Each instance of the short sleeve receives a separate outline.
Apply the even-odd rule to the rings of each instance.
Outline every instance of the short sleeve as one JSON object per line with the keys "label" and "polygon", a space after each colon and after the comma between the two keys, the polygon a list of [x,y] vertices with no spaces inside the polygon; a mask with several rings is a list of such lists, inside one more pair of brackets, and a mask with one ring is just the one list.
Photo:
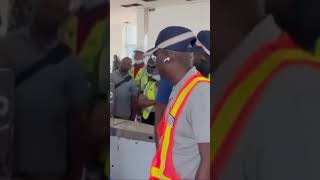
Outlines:
{"label": "short sleeve", "polygon": [[72,58],[68,60],[67,59],[65,66],[67,74],[66,86],[67,96],[68,100],[69,98],[69,105],[70,103],[72,109],[78,109],[87,107],[89,99],[89,82],[86,77],[84,72],[83,67],[78,58]]}
{"label": "short sleeve", "polygon": [[192,128],[193,129],[196,140],[199,143],[210,143],[210,90],[210,86],[209,84],[201,83],[194,89],[192,95],[191,94],[189,101],[189,105],[188,103],[190,110],[189,119],[191,120]]}
{"label": "short sleeve", "polygon": [[169,99],[172,89],[172,83],[171,85],[170,81],[166,80],[161,80],[160,83],[157,96],[157,102],[162,103],[160,104],[167,105],[169,100]]}

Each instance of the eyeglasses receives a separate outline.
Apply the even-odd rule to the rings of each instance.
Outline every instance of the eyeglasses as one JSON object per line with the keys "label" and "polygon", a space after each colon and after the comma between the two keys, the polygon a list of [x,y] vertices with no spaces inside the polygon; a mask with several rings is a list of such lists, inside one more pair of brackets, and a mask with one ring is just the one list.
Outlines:
{"label": "eyeglasses", "polygon": [[157,67],[155,66],[148,65],[148,67],[153,69]]}
{"label": "eyeglasses", "polygon": [[156,55],[152,54],[150,58],[151,58],[155,63],[157,59]]}

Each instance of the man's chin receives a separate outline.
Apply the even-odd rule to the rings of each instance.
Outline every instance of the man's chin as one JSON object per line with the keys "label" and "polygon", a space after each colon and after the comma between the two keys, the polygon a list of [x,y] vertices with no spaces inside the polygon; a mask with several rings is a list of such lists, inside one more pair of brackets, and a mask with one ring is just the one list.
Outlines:
{"label": "man's chin", "polygon": [[160,73],[160,76],[161,80],[168,80],[168,78],[164,75]]}

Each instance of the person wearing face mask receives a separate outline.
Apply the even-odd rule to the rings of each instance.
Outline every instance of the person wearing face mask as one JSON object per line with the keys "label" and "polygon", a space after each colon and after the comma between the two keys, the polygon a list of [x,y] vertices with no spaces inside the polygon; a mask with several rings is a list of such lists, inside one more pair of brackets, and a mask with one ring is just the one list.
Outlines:
{"label": "person wearing face mask", "polygon": [[137,50],[134,53],[134,58],[133,56],[134,62],[134,63],[129,72],[132,77],[133,77],[139,87],[140,83],[140,82],[143,75],[143,71],[145,66],[144,59],[144,52]]}
{"label": "person wearing face mask", "polygon": [[160,75],[159,75],[155,60],[153,57],[150,57],[148,61],[145,74],[141,80],[141,94],[139,97],[138,103],[139,105],[142,109],[142,122],[147,124],[154,125],[155,117],[154,106],[156,102],[155,103],[156,96],[158,89],[158,82],[160,79]]}
{"label": "person wearing face mask", "polygon": [[152,76],[153,68],[154,67],[152,63],[150,65],[149,60],[151,59],[151,55],[148,59],[147,66],[145,66],[143,70],[143,74],[139,83],[140,86],[139,86],[141,93],[142,93],[145,87],[149,80],[149,76],[150,77]]}
{"label": "person wearing face mask", "polygon": [[[150,56],[146,56],[143,58],[147,60],[147,64],[143,69],[143,73],[139,83],[141,92],[143,92],[144,89],[149,80],[152,75],[153,70],[156,68],[156,63],[155,65],[156,59],[155,59],[156,57],[152,55]],[[153,49],[151,49],[146,52],[147,53]],[[159,79],[161,79],[160,76]]]}

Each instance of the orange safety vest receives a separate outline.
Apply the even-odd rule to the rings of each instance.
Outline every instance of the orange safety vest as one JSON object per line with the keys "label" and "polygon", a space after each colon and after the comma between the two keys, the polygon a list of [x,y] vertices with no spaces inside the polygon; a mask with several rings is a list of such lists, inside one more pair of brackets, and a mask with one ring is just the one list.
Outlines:
{"label": "orange safety vest", "polygon": [[276,40],[267,44],[258,50],[251,56],[246,61],[235,75],[233,80],[227,87],[214,108],[211,123],[211,164],[211,180],[217,180],[219,177],[229,159],[243,129],[247,124],[252,111],[256,104],[258,102],[266,87],[279,72],[293,65],[302,65],[313,68],[315,67],[320,69],[320,60],[308,52],[303,50],[294,43],[286,33],[284,33]]}
{"label": "orange safety vest", "polygon": [[209,83],[209,80],[201,75],[200,73],[196,73],[196,74],[190,77],[185,83],[179,92],[171,108],[170,109],[169,114],[165,114],[159,125],[158,132],[159,137],[160,141],[160,145],[153,159],[150,174],[149,180],[179,180],[180,178],[178,174],[176,173],[173,162],[172,157],[173,146],[174,142],[173,142],[175,134],[175,130],[177,122],[192,91],[199,83]]}

